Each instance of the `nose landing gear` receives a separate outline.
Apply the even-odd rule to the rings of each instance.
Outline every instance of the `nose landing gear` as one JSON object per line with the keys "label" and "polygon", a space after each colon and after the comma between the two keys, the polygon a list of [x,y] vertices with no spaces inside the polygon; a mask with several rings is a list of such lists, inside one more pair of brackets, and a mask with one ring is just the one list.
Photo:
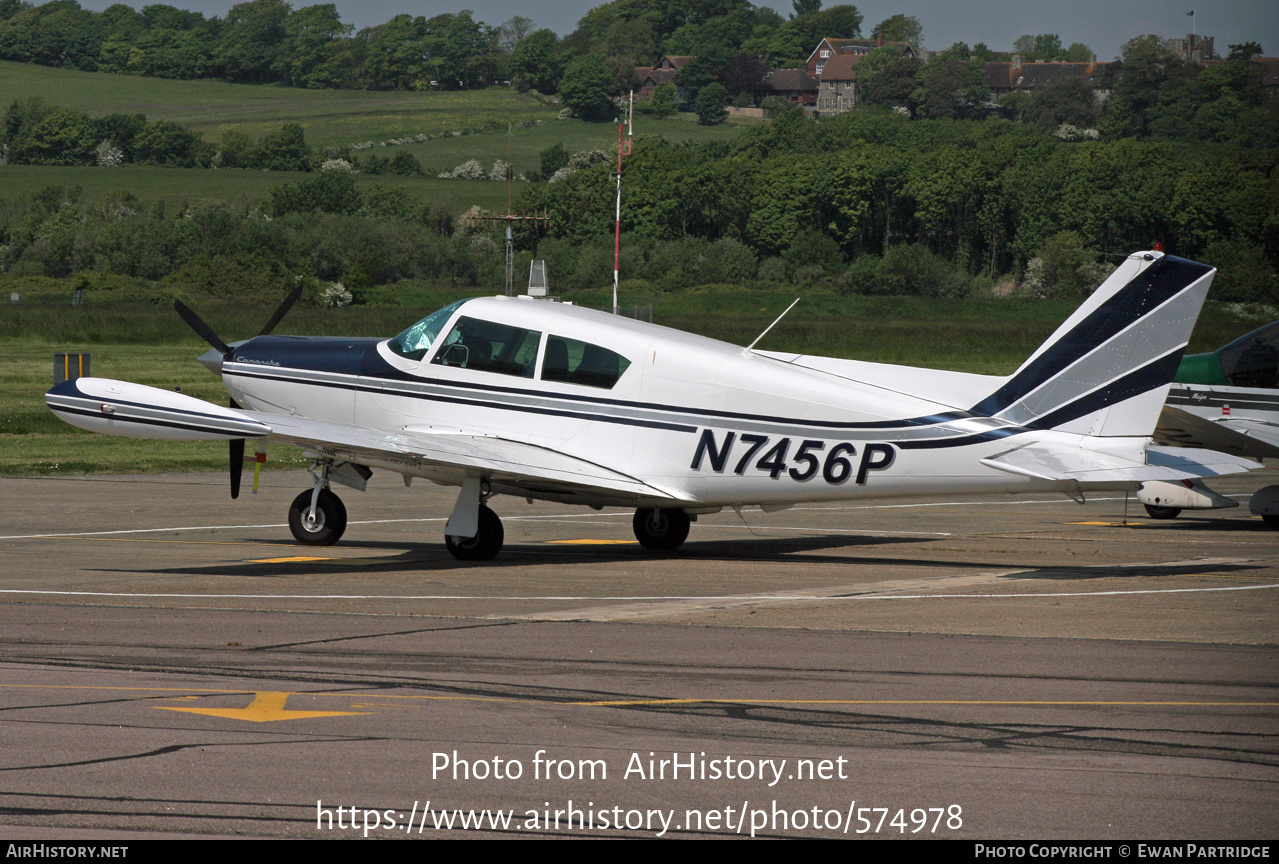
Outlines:
{"label": "nose landing gear", "polygon": [[314,514],[312,511],[312,500],[315,495],[314,491],[303,492],[294,499],[289,510],[289,527],[296,541],[304,545],[323,546],[335,544],[344,532],[347,522],[346,508],[340,498],[327,489],[321,489],[315,502]]}

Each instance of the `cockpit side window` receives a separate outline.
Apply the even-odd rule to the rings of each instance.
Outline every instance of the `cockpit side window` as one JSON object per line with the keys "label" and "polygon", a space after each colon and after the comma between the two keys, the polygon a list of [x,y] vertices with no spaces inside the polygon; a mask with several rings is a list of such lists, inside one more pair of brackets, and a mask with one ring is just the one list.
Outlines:
{"label": "cockpit side window", "polygon": [[1279,388],[1279,321],[1256,330],[1234,341],[1220,351],[1220,360],[1223,373],[1230,385],[1238,387],[1263,388]]}
{"label": "cockpit side window", "polygon": [[615,352],[596,345],[553,335],[548,335],[541,376],[543,380],[576,384],[607,389],[611,389],[630,365],[630,361]]}
{"label": "cockpit side window", "polygon": [[393,352],[409,359],[420,361],[429,350],[439,332],[459,307],[468,300],[464,299],[443,307],[410,327],[388,341],[387,346]]}
{"label": "cockpit side window", "polygon": [[534,373],[538,349],[541,338],[541,332],[465,317],[460,318],[445,337],[431,360],[432,364],[460,367],[475,370],[532,378]]}

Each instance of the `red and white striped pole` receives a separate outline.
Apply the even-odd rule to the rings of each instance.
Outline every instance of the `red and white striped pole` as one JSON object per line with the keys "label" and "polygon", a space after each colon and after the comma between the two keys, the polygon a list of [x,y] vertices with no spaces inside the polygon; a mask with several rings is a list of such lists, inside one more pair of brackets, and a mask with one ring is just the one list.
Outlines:
{"label": "red and white striped pole", "polygon": [[[630,126],[633,106],[633,90],[628,105],[628,118],[626,124],[619,123],[617,175],[617,186],[615,216],[615,253],[613,291],[613,314],[617,315],[619,311],[619,300],[618,296],[620,263],[620,203],[621,193],[622,159],[624,154],[629,155],[630,149],[629,145],[631,132]],[[627,127],[627,142],[625,147],[623,140],[623,126]]]}

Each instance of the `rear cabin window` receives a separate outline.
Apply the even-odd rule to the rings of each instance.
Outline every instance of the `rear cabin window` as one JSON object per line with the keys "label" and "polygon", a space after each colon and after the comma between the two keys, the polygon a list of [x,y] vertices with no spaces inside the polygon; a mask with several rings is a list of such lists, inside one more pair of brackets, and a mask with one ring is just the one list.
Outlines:
{"label": "rear cabin window", "polygon": [[534,375],[538,347],[541,336],[539,332],[462,316],[443,339],[431,362],[435,364],[530,378]]}
{"label": "rear cabin window", "polygon": [[591,344],[572,339],[550,335],[547,341],[541,376],[543,380],[562,382],[607,389],[612,388],[630,365],[630,361],[613,351]]}

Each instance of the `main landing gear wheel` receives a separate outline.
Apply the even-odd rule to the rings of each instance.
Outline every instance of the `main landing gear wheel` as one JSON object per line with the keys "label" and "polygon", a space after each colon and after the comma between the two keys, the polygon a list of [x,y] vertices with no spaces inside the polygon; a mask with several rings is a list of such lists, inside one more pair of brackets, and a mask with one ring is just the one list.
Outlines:
{"label": "main landing gear wheel", "polygon": [[347,512],[340,498],[327,489],[323,489],[319,492],[314,521],[308,520],[313,491],[306,491],[298,495],[292,503],[289,512],[289,527],[295,539],[301,544],[317,546],[331,545],[337,542],[343,534],[347,524]]}
{"label": "main landing gear wheel", "polygon": [[690,527],[690,517],[681,510],[676,508],[659,509],[641,508],[636,511],[633,521],[633,530],[639,543],[651,551],[664,552],[674,551],[686,540]]}
{"label": "main landing gear wheel", "polygon": [[446,535],[445,540],[448,550],[456,559],[464,561],[485,561],[494,559],[502,548],[504,540],[504,530],[499,517],[488,506],[480,505],[478,516],[478,533],[474,538],[468,538]]}
{"label": "main landing gear wheel", "polygon": [[1144,506],[1149,516],[1154,519],[1163,520],[1175,519],[1182,512],[1181,508],[1160,506],[1146,504]]}

